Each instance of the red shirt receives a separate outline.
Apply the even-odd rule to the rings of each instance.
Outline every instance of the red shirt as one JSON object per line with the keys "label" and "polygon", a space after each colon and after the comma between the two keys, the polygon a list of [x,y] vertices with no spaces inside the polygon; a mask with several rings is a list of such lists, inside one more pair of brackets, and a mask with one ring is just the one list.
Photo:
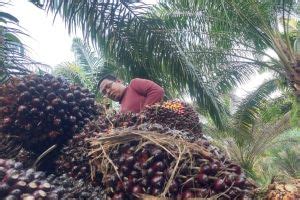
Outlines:
{"label": "red shirt", "polygon": [[136,78],[131,81],[129,85],[126,89],[122,98],[120,102],[121,106],[120,112],[132,112],[137,113],[141,111],[146,105],[149,105],[154,104],[162,100],[162,99],[164,95],[164,90],[158,85],[152,81],[144,79]]}

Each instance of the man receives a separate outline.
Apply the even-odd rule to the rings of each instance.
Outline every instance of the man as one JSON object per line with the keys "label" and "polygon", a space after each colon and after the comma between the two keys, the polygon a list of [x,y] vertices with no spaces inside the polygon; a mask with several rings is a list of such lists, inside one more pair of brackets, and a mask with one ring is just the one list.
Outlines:
{"label": "man", "polygon": [[121,107],[120,112],[130,112],[137,113],[144,109],[146,105],[151,105],[161,101],[164,95],[164,90],[158,85],[152,81],[144,79],[138,78],[133,79],[127,87],[121,83],[122,81],[111,75],[107,75],[100,80],[98,84],[98,88],[102,94],[111,99],[120,103]]}

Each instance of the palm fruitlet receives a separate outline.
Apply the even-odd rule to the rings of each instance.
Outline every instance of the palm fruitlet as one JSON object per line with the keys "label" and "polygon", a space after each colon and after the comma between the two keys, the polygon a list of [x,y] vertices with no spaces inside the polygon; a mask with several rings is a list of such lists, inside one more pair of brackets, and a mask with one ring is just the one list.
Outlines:
{"label": "palm fruitlet", "polygon": [[94,102],[94,94],[92,94],[86,89],[69,84],[61,78],[56,78],[48,74],[43,76],[37,75],[31,75],[20,78],[13,78],[10,82],[0,86],[0,132],[4,133],[14,138],[22,144],[24,148],[31,150],[38,153],[42,152],[54,144],[63,143],[75,133],[80,131],[84,124],[93,119],[97,112],[97,108]]}

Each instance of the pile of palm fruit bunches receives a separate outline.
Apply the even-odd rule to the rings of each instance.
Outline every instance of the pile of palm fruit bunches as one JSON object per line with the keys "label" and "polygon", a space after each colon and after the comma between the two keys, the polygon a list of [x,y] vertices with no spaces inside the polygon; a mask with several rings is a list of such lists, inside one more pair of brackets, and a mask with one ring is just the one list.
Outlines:
{"label": "pile of palm fruit bunches", "polygon": [[[95,103],[93,94],[83,88],[69,84],[64,80],[47,74],[42,76],[38,75],[31,75],[20,78],[13,78],[7,83],[0,86],[0,136],[6,143],[0,142],[0,156],[13,159],[0,159],[0,199],[105,199],[139,199],[146,196],[167,197],[173,199],[203,198],[214,197],[221,199],[242,199],[246,197],[251,197],[254,186],[246,176],[240,166],[232,162],[217,148],[210,144],[202,132],[197,112],[188,104],[178,101],[168,101],[148,107],[138,114],[112,114]],[[38,168],[37,161],[46,163],[51,169],[43,172],[34,170]],[[12,149],[22,149],[18,152],[12,151]],[[55,150],[51,151],[54,144]]]}

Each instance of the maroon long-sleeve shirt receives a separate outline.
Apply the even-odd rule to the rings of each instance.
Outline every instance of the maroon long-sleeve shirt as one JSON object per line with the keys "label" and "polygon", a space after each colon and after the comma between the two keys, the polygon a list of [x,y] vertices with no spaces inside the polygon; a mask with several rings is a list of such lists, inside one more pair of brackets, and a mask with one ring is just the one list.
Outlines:
{"label": "maroon long-sleeve shirt", "polygon": [[121,107],[120,112],[132,112],[137,113],[141,111],[146,105],[149,105],[154,104],[162,100],[162,99],[164,95],[164,90],[158,85],[152,81],[144,79],[136,78],[130,82],[130,83],[126,89],[122,98],[120,101]]}

